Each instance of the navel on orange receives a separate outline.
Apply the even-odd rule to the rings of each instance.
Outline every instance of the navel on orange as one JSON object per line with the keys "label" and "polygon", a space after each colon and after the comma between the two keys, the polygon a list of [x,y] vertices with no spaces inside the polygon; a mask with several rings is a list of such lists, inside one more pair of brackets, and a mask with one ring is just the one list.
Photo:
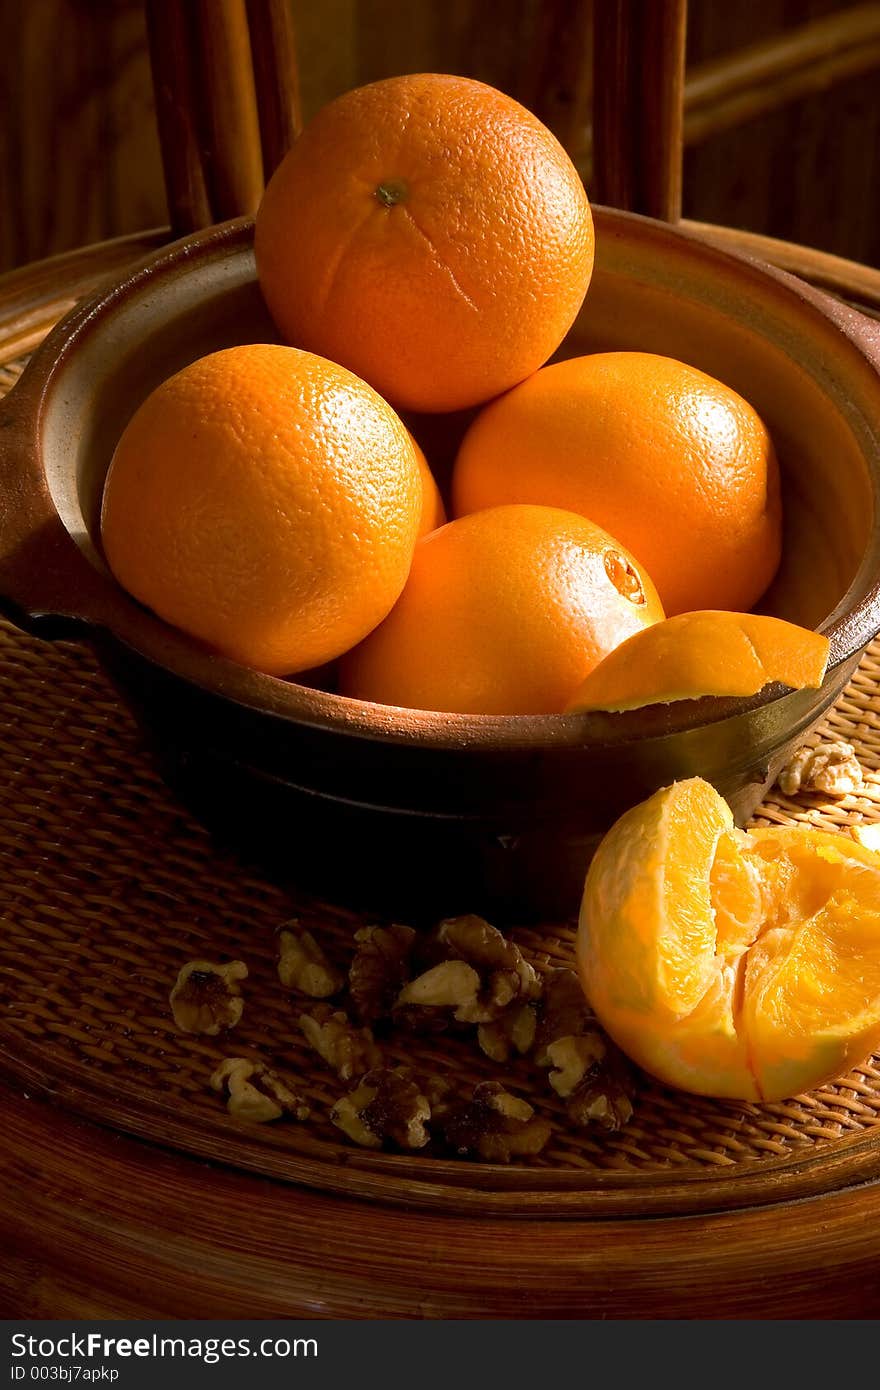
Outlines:
{"label": "navel on orange", "polygon": [[755,410],[733,390],[696,369],[671,358],[640,352],[613,352],[575,358],[547,366],[480,412],[462,442],[453,477],[453,512],[458,515],[510,503],[545,504],[579,512],[616,536],[651,574],[668,615],[707,608],[746,610],[757,601],[774,575],[780,557],[781,535],[778,467],[769,433]]}
{"label": "navel on orange", "polygon": [[589,204],[579,176],[559,142],[538,119],[512,99],[482,83],[450,75],[420,74],[386,79],[346,93],[317,113],[272,177],[256,218],[255,247],[260,284],[272,315],[286,340],[348,365],[397,405],[429,411],[458,409],[488,399],[528,376],[555,351],[580,309],[593,269],[593,231]]}
{"label": "navel on orange", "polygon": [[549,507],[514,506],[491,509],[448,524],[418,542],[407,586],[388,618],[341,663],[340,688],[346,695],[386,704],[469,714],[527,714],[560,712],[589,669],[627,635],[662,618],[662,609],[649,576],[614,539],[582,517]]}
{"label": "navel on orange", "polygon": [[346,369],[311,354],[283,346],[253,345],[228,349],[200,359],[159,386],[131,418],[116,448],[104,492],[101,533],[108,563],[121,584],[157,614],[231,658],[270,674],[288,674],[332,660],[364,637],[390,610],[406,582],[423,509],[423,483],[410,436],[396,414],[376,392]]}

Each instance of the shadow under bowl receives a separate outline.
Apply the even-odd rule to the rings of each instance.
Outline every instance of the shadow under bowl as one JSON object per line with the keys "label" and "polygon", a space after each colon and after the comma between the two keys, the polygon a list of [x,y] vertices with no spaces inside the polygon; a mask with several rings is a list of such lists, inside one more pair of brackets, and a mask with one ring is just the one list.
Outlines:
{"label": "shadow under bowl", "polygon": [[[455,912],[486,911],[501,921],[567,915],[577,908],[587,863],[598,839],[623,810],[674,779],[699,774],[715,784],[741,822],[751,814],[787,756],[840,693],[866,645],[880,629],[880,333],[873,321],[782,273],[710,246],[678,229],[615,211],[596,209],[597,259],[591,292],[559,355],[632,348],[663,353],[691,363],[732,386],[756,406],[772,432],[782,469],[785,529],[783,562],[761,608],[828,633],[832,656],[822,689],[795,692],[773,685],[751,699],[703,699],[613,715],[469,717],[372,705],[253,672],[213,655],[139,606],[115,583],[100,554],[99,517],[103,483],[116,441],[135,408],[160,381],[202,354],[238,343],[278,340],[256,285],[250,222],[229,223],[166,248],[120,284],[79,307],[50,335],[0,410],[0,603],[18,623],[44,636],[87,636],[153,740],[166,776],[203,822],[286,877],[339,901],[420,920]],[[431,429],[451,440],[456,423],[422,420],[429,450]]]}

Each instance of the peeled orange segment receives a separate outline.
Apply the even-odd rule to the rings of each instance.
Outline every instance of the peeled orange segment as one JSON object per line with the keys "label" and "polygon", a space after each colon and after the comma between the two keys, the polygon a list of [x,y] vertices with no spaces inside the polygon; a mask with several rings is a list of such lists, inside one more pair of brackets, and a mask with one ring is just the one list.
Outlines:
{"label": "peeled orange segment", "polygon": [[704,696],[746,696],[758,693],[765,685],[777,681],[794,688],[821,686],[828,660],[829,642],[824,636],[774,617],[721,610],[706,610],[675,616],[633,635],[617,647],[590,673],[567,707],[567,712],[620,711]]}
{"label": "peeled orange segment", "polygon": [[[699,779],[690,779],[659,792],[623,815],[606,835],[595,856],[587,878],[577,942],[579,971],[590,1003],[608,1033],[635,1062],[662,1079],[686,1089],[709,1094],[739,1096],[749,1082],[746,1047],[737,1034],[733,1012],[736,965],[717,957],[711,874],[719,839],[733,830],[732,812],[709,784]],[[758,1099],[753,1081],[747,1091],[748,1098]]]}
{"label": "peeled orange segment", "polygon": [[749,837],[762,858],[783,868],[784,897],[776,902],[778,917],[763,932],[748,955],[743,1023],[748,1036],[753,1069],[762,1093],[790,1095],[813,1085],[816,1070],[828,1078],[846,1072],[880,1044],[880,856],[841,835],[803,827],[797,831],[761,830]]}
{"label": "peeled orange segment", "polygon": [[811,1089],[845,1072],[880,1044],[880,855],[842,835],[803,827],[778,827],[750,832],[735,831],[728,806],[707,782],[693,778],[660,791],[621,817],[600,845],[587,876],[578,935],[578,965],[587,997],[609,1035],[645,1070],[682,1089],[710,1096],[775,1101]]}

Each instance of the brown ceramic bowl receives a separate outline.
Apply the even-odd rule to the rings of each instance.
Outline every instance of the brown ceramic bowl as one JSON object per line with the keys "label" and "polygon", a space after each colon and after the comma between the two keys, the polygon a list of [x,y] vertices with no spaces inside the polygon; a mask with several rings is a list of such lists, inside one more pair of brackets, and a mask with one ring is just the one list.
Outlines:
{"label": "brown ceramic bowl", "polygon": [[158,382],[199,355],[226,345],[275,338],[255,280],[250,223],[230,223],[166,248],[117,286],[76,309],[48,338],[0,412],[0,592],[6,613],[41,636],[88,636],[154,740],[169,778],[204,820],[283,869],[340,898],[414,914],[489,909],[506,917],[573,910],[592,847],[620,811],[675,778],[699,773],[720,788],[741,821],[751,812],[792,748],[842,690],[864,647],[880,629],[880,374],[880,331],[871,321],[784,274],[711,247],[663,224],[599,208],[596,215],[598,261],[585,307],[563,348],[565,354],[625,348],[662,352],[692,363],[737,388],[762,413],[775,438],[784,476],[786,551],[765,608],[828,633],[832,657],[822,690],[794,692],[775,685],[752,699],[690,701],[612,716],[471,717],[379,707],[265,676],[220,659],[146,612],[113,581],[100,555],[98,521],[103,480],[118,436],[136,406]]}

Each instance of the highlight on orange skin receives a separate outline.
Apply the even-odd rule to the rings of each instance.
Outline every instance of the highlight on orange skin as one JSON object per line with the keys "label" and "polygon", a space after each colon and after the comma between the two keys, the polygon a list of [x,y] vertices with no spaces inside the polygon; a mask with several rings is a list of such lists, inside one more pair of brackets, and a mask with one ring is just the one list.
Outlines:
{"label": "highlight on orange skin", "polygon": [[792,688],[819,688],[824,678],[829,652],[828,638],[775,617],[722,610],[711,610],[675,616],[633,635],[612,651],[588,676],[567,707],[567,712],[626,711],[649,705],[710,696],[751,696],[772,682],[780,682]]}
{"label": "highlight on orange skin", "polygon": [[695,777],[661,790],[622,816],[603,840],[587,874],[577,939],[578,967],[587,998],[610,1036],[637,1064],[666,1083],[699,1094],[755,1101],[784,1099],[826,1083],[858,1064],[880,1044],[880,855],[843,835],[797,825],[738,832],[727,804],[709,784]]}

